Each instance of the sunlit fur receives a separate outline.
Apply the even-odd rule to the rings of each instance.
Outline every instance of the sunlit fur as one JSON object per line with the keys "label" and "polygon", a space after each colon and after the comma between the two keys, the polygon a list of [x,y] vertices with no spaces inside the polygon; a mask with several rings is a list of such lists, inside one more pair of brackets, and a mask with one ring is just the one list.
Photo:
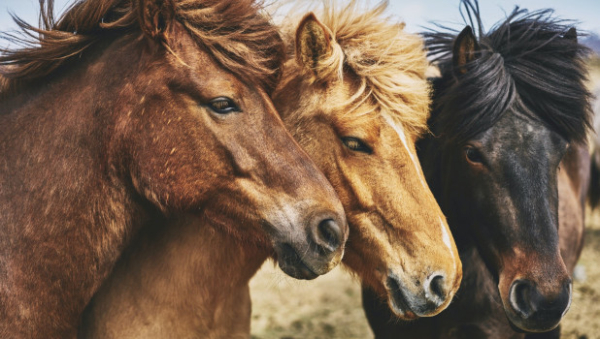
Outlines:
{"label": "sunlit fur", "polygon": [[[358,76],[353,82],[352,95],[345,100],[327,104],[333,106],[338,105],[342,107],[349,119],[357,118],[366,113],[389,115],[395,122],[402,125],[411,137],[418,137],[427,130],[427,119],[429,115],[429,85],[424,79],[429,64],[424,55],[423,40],[417,35],[404,32],[404,23],[395,23],[393,18],[385,17],[387,2],[381,2],[378,6],[364,11],[355,0],[343,6],[330,1],[325,1],[323,9],[318,17],[322,24],[330,29],[334,35],[336,44],[332,47],[333,53],[318,60],[315,71],[302,70],[296,67],[286,67],[286,78],[289,81],[301,71],[306,82],[344,81],[344,67],[351,69],[353,74]],[[288,22],[283,28],[284,39],[291,43],[300,17]],[[287,50],[293,53],[293,47]],[[360,109],[352,110],[353,106]],[[365,110],[364,105],[369,105]]]}
{"label": "sunlit fur", "polygon": [[[94,45],[118,35],[132,34],[139,29],[141,17],[151,15],[143,10],[139,0],[103,0],[99,1],[78,1],[55,22],[53,15],[53,1],[41,2],[47,6],[41,13],[41,27],[37,28],[20,19],[15,18],[18,25],[27,32],[28,38],[10,33],[3,33],[4,38],[14,43],[20,48],[4,50],[0,58],[0,73],[5,77],[0,79],[0,95],[5,95],[18,89],[18,83],[48,75],[62,66],[72,61]],[[256,14],[259,8],[258,4],[252,1],[190,0],[166,0],[162,6],[174,6],[171,15],[176,17],[176,21],[182,24],[194,39],[210,52],[213,57],[226,69],[233,73],[259,84],[268,91],[275,85],[279,77],[279,68],[281,48],[276,30],[264,17]]]}
{"label": "sunlit fur", "polygon": [[[387,284],[388,277],[393,276],[403,283],[402,293],[422,297],[423,282],[434,273],[445,274],[444,289],[447,297],[440,306],[419,314],[426,317],[436,314],[447,306],[460,283],[461,265],[444,217],[425,182],[415,151],[415,141],[425,132],[429,109],[429,89],[425,76],[428,67],[422,40],[416,35],[405,32],[403,24],[385,16],[386,1],[371,9],[363,8],[353,1],[343,6],[326,1],[314,20],[309,15],[302,18],[286,18],[283,30],[289,56],[284,68],[283,78],[274,95],[274,101],[287,127],[332,183],[344,205],[351,230],[344,261],[360,277],[364,284],[376,290],[382,298],[392,300],[390,292],[394,287]],[[362,139],[373,151],[371,155],[352,151],[344,145],[341,138],[350,136]],[[308,45],[314,40],[310,35],[317,37],[324,36],[322,45],[316,44],[314,52],[330,47],[320,55],[294,55],[295,51],[304,49],[311,53],[301,40],[304,35]],[[414,313],[398,311],[398,316],[411,319]],[[299,30],[298,22],[306,26],[306,32]]]}
{"label": "sunlit fur", "polygon": [[[288,133],[268,96],[278,77],[284,47],[278,33],[251,0],[194,1],[148,0],[130,1],[88,0],[76,3],[57,23],[51,18],[52,1],[48,1],[42,31],[19,21],[29,38],[13,35],[27,46],[13,49],[0,56],[0,67],[4,77],[0,98],[0,338],[74,338],[84,309],[132,240],[153,227],[164,229],[178,214],[187,213],[238,239],[252,239],[263,251],[297,254],[279,258],[280,267],[288,273],[308,278],[327,272],[340,261],[347,232],[343,208],[331,185]],[[211,104],[214,98],[229,97],[240,109],[230,114],[219,114]],[[336,236],[319,237],[319,221],[332,220],[340,226]],[[323,244],[336,237],[335,246]],[[197,254],[209,249],[199,246]]]}

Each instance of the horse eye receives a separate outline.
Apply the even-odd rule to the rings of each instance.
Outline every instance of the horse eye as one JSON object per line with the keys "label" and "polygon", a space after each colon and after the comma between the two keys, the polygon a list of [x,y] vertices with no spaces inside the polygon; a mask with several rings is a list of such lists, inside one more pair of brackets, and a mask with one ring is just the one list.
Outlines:
{"label": "horse eye", "polygon": [[209,102],[207,106],[213,111],[218,114],[227,114],[233,112],[240,112],[240,110],[233,100],[229,98],[225,97],[220,97],[213,99]]}
{"label": "horse eye", "polygon": [[472,163],[481,163],[483,162],[483,158],[480,152],[478,151],[473,147],[467,146],[469,147],[465,147],[465,155],[468,161]]}
{"label": "horse eye", "polygon": [[354,137],[342,137],[341,139],[345,146],[349,148],[351,150],[368,154],[372,154],[372,149],[364,142],[358,138]]}

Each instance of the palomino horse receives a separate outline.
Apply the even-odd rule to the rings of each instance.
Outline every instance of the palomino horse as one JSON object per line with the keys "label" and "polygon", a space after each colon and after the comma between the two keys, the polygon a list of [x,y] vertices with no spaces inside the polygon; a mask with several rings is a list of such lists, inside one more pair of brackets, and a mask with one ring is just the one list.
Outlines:
{"label": "palomino horse", "polygon": [[[538,337],[558,338],[560,330],[557,326],[570,305],[572,288],[571,273],[582,249],[584,206],[587,189],[589,156],[585,139],[590,123],[589,93],[584,85],[586,74],[583,56],[585,48],[578,44],[575,29],[552,17],[550,10],[529,13],[518,8],[486,34],[480,31],[478,40],[469,25],[458,35],[436,32],[426,33],[427,45],[439,63],[441,78],[434,83],[434,108],[430,122],[434,135],[419,145],[424,170],[434,193],[447,216],[463,261],[464,277],[459,293],[447,311],[436,317],[407,324],[388,322],[392,315],[369,291],[363,291],[363,304],[377,338],[508,338]],[[478,5],[464,0],[472,23],[474,15],[481,28]],[[526,335],[522,332],[551,332]]]}
{"label": "palomino horse", "polygon": [[347,229],[343,208],[328,181],[287,132],[268,96],[278,79],[284,49],[277,30],[258,13],[252,1],[79,1],[58,23],[53,23],[51,0],[43,17],[46,27],[37,30],[20,21],[19,25],[37,39],[24,49],[6,51],[0,58],[2,74],[0,93],[0,269],[0,338],[73,338],[83,310],[133,236],[146,224],[186,211],[239,234],[269,234],[262,239],[281,253],[302,253],[302,262],[281,254],[282,268],[296,275],[324,273],[340,260]]}
{"label": "palomino horse", "polygon": [[[409,319],[437,314],[446,307],[460,284],[461,265],[443,216],[426,184],[415,155],[414,140],[425,128],[429,103],[429,91],[425,76],[427,64],[422,41],[418,36],[404,33],[403,26],[382,18],[386,3],[366,12],[361,11],[352,3],[340,10],[326,7],[320,23],[313,14],[306,15],[290,38],[291,49],[297,52],[285,63],[283,81],[276,92],[274,101],[288,128],[334,185],[344,205],[351,229],[344,261],[367,284],[378,290],[400,316]],[[188,219],[178,225],[165,228],[128,255],[91,303],[83,321],[82,338],[178,338],[198,336],[205,338],[249,338],[250,302],[248,281],[269,253],[252,245],[247,237],[242,241]],[[210,248],[211,252],[202,256],[193,253],[199,242]]]}

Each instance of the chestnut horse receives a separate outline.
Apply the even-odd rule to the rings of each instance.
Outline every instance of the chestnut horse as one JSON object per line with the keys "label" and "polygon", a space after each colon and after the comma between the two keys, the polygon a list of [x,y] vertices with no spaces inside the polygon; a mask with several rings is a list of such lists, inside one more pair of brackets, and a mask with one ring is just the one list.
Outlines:
{"label": "chestnut horse", "polygon": [[[578,44],[576,30],[552,16],[552,11],[544,10],[530,13],[518,8],[486,34],[482,32],[477,2],[464,1],[470,20],[479,23],[479,40],[468,25],[459,35],[435,31],[425,34],[430,53],[439,63],[441,78],[434,82],[434,103],[430,126],[436,137],[427,138],[419,147],[424,170],[434,193],[447,216],[463,262],[464,278],[457,296],[447,311],[434,318],[408,323],[393,322],[391,311],[368,290],[363,291],[363,303],[376,338],[559,338],[559,323],[569,308],[572,296],[571,274],[582,249],[585,203],[588,181],[589,156],[586,144],[586,133],[590,125],[589,94],[584,84],[586,70],[583,57],[585,48]],[[522,332],[552,332],[527,334]]]}
{"label": "chestnut horse", "polygon": [[[285,64],[282,83],[275,92],[274,101],[288,128],[333,184],[343,202],[351,230],[344,261],[365,283],[375,288],[400,316],[409,319],[437,314],[446,307],[460,284],[461,265],[443,216],[427,186],[415,154],[415,139],[424,131],[429,107],[429,88],[424,75],[428,65],[420,37],[403,32],[403,26],[384,18],[385,3],[365,13],[354,2],[337,10],[327,5],[320,21],[312,14],[307,15],[290,35],[290,51],[295,52]],[[188,218],[157,233],[124,259],[108,282],[95,297],[85,315],[81,338],[248,338],[250,334],[250,300],[248,282],[270,253],[249,243],[251,239],[240,240]],[[199,243],[211,249],[210,253],[195,254],[194,249]]]}
{"label": "chestnut horse", "polygon": [[286,130],[268,96],[278,79],[284,48],[276,29],[260,14],[252,1],[90,0],[76,3],[56,24],[52,16],[52,1],[42,5],[44,28],[37,29],[17,20],[33,40],[22,49],[4,51],[0,59],[2,75],[0,82],[0,232],[0,338],[74,338],[82,312],[133,236],[159,221],[187,211],[231,232],[270,235],[263,240],[280,252],[302,253],[303,262],[282,256],[282,268],[303,274],[306,265],[320,275],[339,262],[347,230],[343,209],[331,185]]}

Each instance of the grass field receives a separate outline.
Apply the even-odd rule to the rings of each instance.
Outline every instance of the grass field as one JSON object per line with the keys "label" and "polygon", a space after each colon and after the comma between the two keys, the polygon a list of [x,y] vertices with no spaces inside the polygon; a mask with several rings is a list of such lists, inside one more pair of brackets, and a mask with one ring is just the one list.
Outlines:
{"label": "grass field", "polygon": [[[289,278],[279,271],[271,262],[267,262],[251,283],[253,300],[252,333],[254,339],[327,339],[373,338],[362,309],[360,298],[360,287],[356,279],[339,267],[326,275],[309,282],[302,282]],[[572,307],[562,323],[563,329],[563,338],[574,339],[600,339],[600,213],[591,214],[588,210],[586,236],[586,244],[579,263],[579,268],[585,272],[585,280],[575,282]],[[590,89],[600,85],[600,59],[595,61],[591,73]]]}

